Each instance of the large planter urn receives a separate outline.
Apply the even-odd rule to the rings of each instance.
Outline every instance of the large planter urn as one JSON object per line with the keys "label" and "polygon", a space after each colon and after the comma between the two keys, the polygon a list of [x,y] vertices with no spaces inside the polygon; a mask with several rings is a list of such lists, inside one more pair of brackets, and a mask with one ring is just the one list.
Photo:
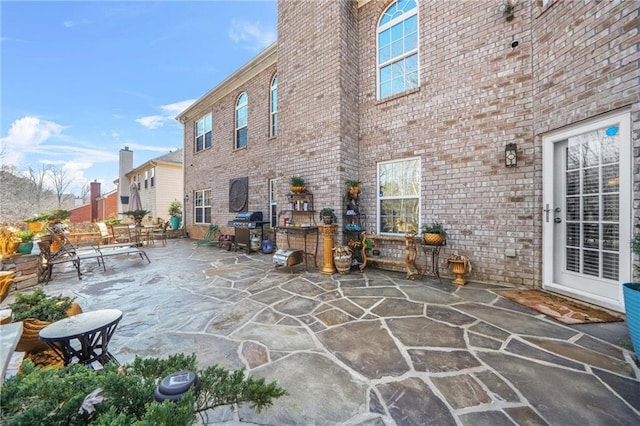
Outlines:
{"label": "large planter urn", "polygon": [[353,258],[351,249],[347,246],[339,246],[334,248],[334,263],[335,267],[340,274],[346,274],[350,271],[352,263],[352,258]]}
{"label": "large planter urn", "polygon": [[179,229],[180,223],[180,217],[176,216],[171,216],[170,219],[172,230],[176,230]]}
{"label": "large planter urn", "polygon": [[638,358],[640,355],[640,283],[623,283],[623,295],[625,307],[626,321],[633,348]]}
{"label": "large planter urn", "polygon": [[19,352],[39,352],[48,349],[47,344],[39,338],[39,332],[45,327],[50,324],[50,322],[37,320],[32,318],[23,320],[23,332],[15,350]]}

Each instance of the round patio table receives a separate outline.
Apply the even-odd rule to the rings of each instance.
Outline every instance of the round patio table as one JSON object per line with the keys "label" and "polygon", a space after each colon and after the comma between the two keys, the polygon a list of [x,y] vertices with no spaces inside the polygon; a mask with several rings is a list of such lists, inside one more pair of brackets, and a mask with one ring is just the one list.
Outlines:
{"label": "round patio table", "polygon": [[123,314],[119,309],[105,309],[78,314],[53,323],[42,329],[39,333],[39,337],[49,345],[63,359],[65,366],[75,361],[91,367],[93,363],[97,361],[103,366],[110,361],[119,364],[115,357],[108,352],[108,344]]}

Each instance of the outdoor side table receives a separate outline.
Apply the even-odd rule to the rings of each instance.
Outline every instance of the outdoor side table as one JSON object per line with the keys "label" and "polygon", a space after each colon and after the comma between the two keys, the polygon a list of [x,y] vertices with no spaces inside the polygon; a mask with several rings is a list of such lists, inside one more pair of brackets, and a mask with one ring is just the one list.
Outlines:
{"label": "outdoor side table", "polygon": [[103,366],[110,361],[119,364],[113,355],[108,352],[108,344],[123,314],[119,309],[107,309],[78,314],[53,323],[42,329],[39,333],[39,337],[61,356],[66,366],[74,361],[90,366],[97,361]]}

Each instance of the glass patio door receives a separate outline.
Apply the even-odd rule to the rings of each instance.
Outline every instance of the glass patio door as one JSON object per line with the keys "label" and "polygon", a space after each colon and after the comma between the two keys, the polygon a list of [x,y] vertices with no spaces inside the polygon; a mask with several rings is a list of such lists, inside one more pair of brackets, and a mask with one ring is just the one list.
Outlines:
{"label": "glass patio door", "polygon": [[615,310],[623,310],[621,283],[630,279],[631,205],[630,201],[631,163],[629,124],[628,113],[571,129],[543,139],[545,154],[545,174],[543,220],[544,241],[543,260],[544,267],[543,288],[570,295]]}

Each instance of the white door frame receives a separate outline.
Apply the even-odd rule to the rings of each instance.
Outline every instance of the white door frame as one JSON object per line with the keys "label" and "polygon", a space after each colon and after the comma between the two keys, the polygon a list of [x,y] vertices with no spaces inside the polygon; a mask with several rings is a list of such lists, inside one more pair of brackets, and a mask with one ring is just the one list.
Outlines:
{"label": "white door frame", "polygon": [[[543,232],[542,247],[542,285],[544,289],[564,294],[617,311],[624,312],[624,305],[621,283],[631,281],[633,276],[632,265],[632,255],[630,245],[632,233],[632,160],[631,126],[630,109],[621,110],[551,132],[542,136],[543,167],[542,228]],[[554,208],[554,164],[555,160],[554,153],[555,143],[563,141],[570,137],[581,134],[614,124],[619,124],[620,140],[620,251],[620,266],[618,292],[614,301],[574,289],[570,289],[554,281],[554,263],[559,256],[555,256],[554,249],[554,217],[551,211],[547,217],[546,208]]]}

